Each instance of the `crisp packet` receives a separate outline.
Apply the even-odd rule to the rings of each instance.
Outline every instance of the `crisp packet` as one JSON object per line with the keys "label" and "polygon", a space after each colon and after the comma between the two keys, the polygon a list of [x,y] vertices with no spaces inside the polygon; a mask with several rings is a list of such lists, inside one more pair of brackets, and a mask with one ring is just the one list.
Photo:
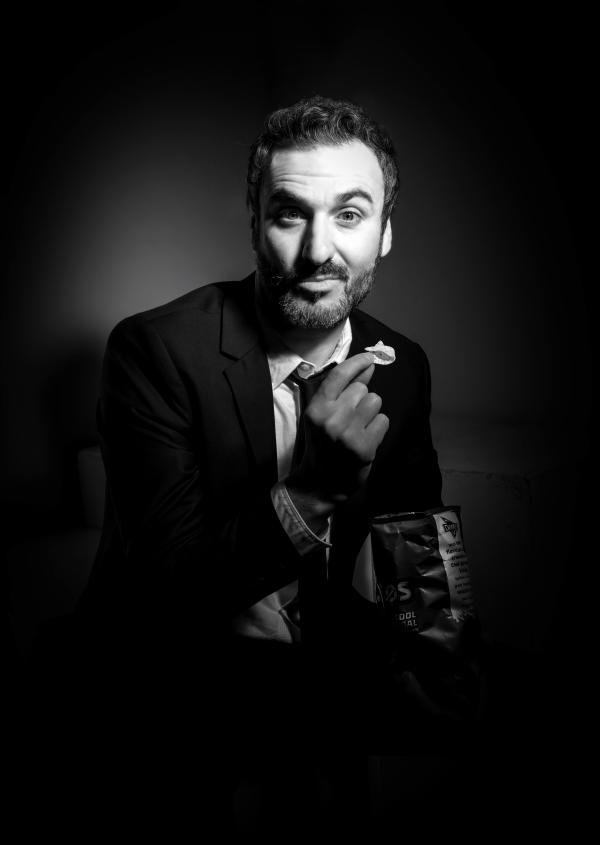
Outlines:
{"label": "crisp packet", "polygon": [[475,610],[468,562],[464,547],[459,506],[445,506],[425,511],[384,515],[371,519],[373,561],[377,584],[377,600],[389,633],[386,650],[393,683],[401,693],[404,704],[411,702],[419,716],[425,713],[449,719],[471,719],[481,712],[482,702],[481,661],[482,649],[481,630]]}
{"label": "crisp packet", "polygon": [[392,627],[424,637],[450,652],[459,651],[463,630],[469,621],[476,618],[469,567],[464,547],[459,506],[446,506],[425,511],[385,515],[372,518],[371,532],[375,574],[377,582],[377,600]]}

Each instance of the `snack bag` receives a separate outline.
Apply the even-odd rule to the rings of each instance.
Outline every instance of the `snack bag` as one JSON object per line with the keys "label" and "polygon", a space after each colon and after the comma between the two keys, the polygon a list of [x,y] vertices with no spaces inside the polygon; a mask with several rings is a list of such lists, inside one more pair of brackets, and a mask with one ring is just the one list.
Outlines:
{"label": "snack bag", "polygon": [[392,650],[391,663],[398,674],[408,673],[411,684],[416,677],[426,685],[438,685],[441,677],[447,689],[449,678],[452,686],[459,694],[460,679],[469,676],[473,682],[478,650],[479,628],[474,606],[469,568],[464,546],[459,506],[445,506],[427,511],[384,515],[371,519],[371,532],[374,566],[377,583],[377,600],[391,633]]}

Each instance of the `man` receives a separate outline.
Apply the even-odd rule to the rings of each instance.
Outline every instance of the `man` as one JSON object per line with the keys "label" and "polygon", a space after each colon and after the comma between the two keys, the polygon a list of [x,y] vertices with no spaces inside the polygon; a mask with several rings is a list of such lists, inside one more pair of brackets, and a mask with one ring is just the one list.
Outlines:
{"label": "man", "polygon": [[[102,643],[115,642],[109,663],[119,655],[125,676],[142,664],[153,679],[159,664],[172,682],[204,686],[204,702],[218,698],[216,712],[234,731],[237,757],[255,762],[272,743],[297,758],[298,746],[320,747],[334,736],[351,745],[368,735],[385,686],[385,652],[376,609],[369,539],[369,518],[377,514],[429,508],[440,504],[441,480],[429,428],[430,384],[427,360],[419,346],[356,309],[372,288],[378,263],[392,248],[391,217],[399,185],[392,142],[355,104],[314,97],[270,114],[250,154],[247,190],[257,271],[242,281],[203,286],[166,305],[124,320],[112,333],[107,347],[98,422],[108,480],[103,538],[82,608],[98,622]],[[380,367],[365,349],[381,341],[395,350],[395,363]],[[326,371],[312,398],[304,398],[306,378]]]}

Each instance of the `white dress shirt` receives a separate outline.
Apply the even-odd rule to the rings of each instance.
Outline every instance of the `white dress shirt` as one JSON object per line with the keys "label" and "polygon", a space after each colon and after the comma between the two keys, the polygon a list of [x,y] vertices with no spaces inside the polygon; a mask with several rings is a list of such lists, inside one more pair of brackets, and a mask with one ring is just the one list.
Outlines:
{"label": "white dress shirt", "polygon": [[[352,339],[350,322],[347,318],[334,350],[328,360],[320,367],[302,358],[286,346],[278,335],[263,324],[263,331],[267,344],[267,355],[272,384],[278,472],[278,482],[271,490],[273,505],[284,529],[302,556],[318,546],[329,547],[329,525],[323,537],[317,536],[307,525],[294,505],[285,486],[285,479],[290,471],[301,407],[299,386],[285,380],[295,371],[301,378],[307,378],[321,371],[333,363],[340,363],[347,358]],[[298,584],[297,578],[279,590],[267,596],[237,616],[233,623],[234,633],[260,639],[272,639],[289,643],[300,641],[299,613],[297,600]],[[368,537],[358,558],[353,583],[360,593],[374,601],[374,577]]]}

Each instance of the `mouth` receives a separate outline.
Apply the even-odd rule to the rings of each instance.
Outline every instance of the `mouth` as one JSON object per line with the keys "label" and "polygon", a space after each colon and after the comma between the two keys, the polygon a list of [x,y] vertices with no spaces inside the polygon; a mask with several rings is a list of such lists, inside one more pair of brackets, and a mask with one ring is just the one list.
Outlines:
{"label": "mouth", "polygon": [[301,279],[296,283],[298,287],[310,290],[322,291],[327,290],[342,282],[342,280],[338,277],[309,277],[311,278]]}

